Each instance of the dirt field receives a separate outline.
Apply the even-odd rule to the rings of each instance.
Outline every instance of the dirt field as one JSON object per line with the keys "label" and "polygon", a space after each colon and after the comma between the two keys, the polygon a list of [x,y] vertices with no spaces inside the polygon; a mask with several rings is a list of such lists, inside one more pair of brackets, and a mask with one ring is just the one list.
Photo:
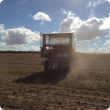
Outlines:
{"label": "dirt field", "polygon": [[76,55],[76,59],[73,64],[71,62],[71,67],[69,72],[60,73],[54,72],[48,73],[44,72],[43,65],[42,67],[41,62],[46,59],[44,59],[40,58],[40,55],[36,53],[20,54],[16,54],[12,53],[14,54],[0,54],[0,105],[3,109],[4,110],[106,110],[109,108],[110,104],[110,55],[108,54],[80,54]]}

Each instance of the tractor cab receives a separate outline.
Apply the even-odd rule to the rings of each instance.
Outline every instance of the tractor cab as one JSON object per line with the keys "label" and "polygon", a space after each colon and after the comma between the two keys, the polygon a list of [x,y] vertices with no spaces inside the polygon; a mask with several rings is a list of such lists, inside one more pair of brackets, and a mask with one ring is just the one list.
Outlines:
{"label": "tractor cab", "polygon": [[[70,60],[74,58],[75,54],[75,50],[74,35],[73,33],[51,33],[43,34],[42,32],[41,37],[41,57],[46,58],[48,59],[44,62],[44,67],[45,71],[50,70],[50,68],[53,69],[53,67],[64,68],[65,68],[65,67],[70,65]],[[64,66],[61,66],[62,65]]]}

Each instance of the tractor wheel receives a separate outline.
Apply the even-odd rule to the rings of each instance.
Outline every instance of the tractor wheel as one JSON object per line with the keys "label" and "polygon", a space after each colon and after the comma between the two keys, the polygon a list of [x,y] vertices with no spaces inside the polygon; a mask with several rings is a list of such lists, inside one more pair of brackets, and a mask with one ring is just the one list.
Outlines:
{"label": "tractor wheel", "polygon": [[68,59],[67,66],[67,71],[69,71],[70,67],[70,61]]}
{"label": "tractor wheel", "polygon": [[44,64],[44,68],[47,73],[49,70],[49,64],[50,66],[49,60],[46,60]]}

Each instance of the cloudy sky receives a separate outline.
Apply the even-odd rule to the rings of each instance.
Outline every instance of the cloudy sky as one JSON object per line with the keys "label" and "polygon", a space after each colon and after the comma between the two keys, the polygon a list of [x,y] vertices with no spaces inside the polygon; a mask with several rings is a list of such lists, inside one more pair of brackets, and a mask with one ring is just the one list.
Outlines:
{"label": "cloudy sky", "polygon": [[110,0],[0,0],[0,50],[15,50],[20,51],[18,50],[33,51],[39,51],[40,49],[40,41],[39,43],[40,36],[40,32],[46,33],[59,32],[73,32],[75,37],[76,49],[76,51],[81,52],[92,53],[110,53]]}

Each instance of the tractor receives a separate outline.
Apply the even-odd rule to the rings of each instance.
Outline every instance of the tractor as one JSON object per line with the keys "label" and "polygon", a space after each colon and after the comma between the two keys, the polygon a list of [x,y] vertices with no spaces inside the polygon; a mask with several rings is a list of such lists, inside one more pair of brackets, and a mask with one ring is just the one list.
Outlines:
{"label": "tractor", "polygon": [[68,71],[70,66],[70,62],[74,60],[75,54],[75,50],[74,35],[73,33],[44,33],[46,34],[41,33],[40,42],[41,52],[40,56],[43,58],[45,58],[47,59],[40,64],[44,65],[44,68],[46,72],[53,71],[51,70],[57,69],[59,71]]}

